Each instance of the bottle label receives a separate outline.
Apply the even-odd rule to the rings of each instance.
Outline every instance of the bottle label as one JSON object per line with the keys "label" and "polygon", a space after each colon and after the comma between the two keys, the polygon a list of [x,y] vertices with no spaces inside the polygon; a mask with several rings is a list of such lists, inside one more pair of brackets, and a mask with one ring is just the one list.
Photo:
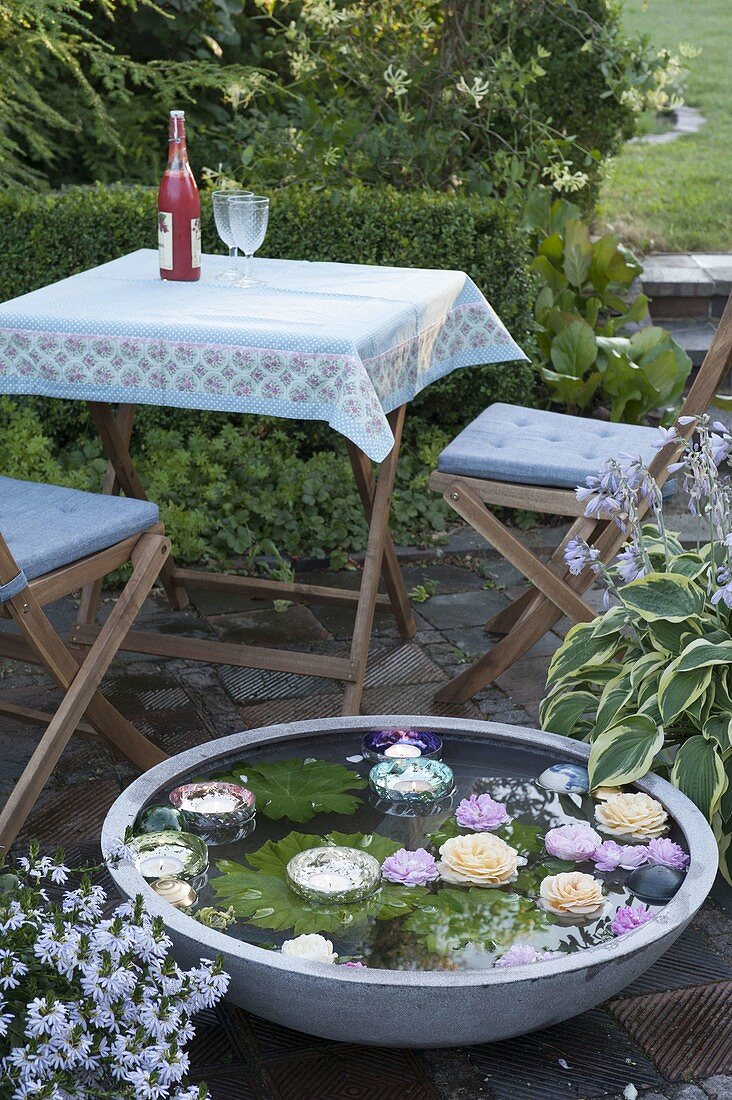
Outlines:
{"label": "bottle label", "polygon": [[201,261],[201,229],[200,218],[193,218],[191,221],[191,265],[194,269],[200,267]]}
{"label": "bottle label", "polygon": [[173,212],[158,211],[158,236],[159,258],[159,266],[161,270],[173,270]]}

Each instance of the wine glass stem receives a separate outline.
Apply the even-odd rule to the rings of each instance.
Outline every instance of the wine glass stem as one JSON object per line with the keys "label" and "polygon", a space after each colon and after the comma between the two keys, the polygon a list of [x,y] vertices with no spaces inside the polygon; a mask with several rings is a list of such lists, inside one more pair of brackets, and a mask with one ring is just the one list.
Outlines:
{"label": "wine glass stem", "polygon": [[251,279],[252,275],[252,260],[253,252],[247,252],[244,256],[244,279]]}
{"label": "wine glass stem", "polygon": [[238,250],[236,246],[229,246],[229,257],[231,260],[235,260],[238,254]]}

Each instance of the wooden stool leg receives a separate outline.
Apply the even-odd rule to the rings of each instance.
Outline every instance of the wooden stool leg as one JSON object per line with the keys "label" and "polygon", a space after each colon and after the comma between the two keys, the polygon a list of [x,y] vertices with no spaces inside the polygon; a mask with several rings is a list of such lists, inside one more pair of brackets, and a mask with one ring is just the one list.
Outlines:
{"label": "wooden stool leg", "polygon": [[170,549],[170,542],[162,535],[143,535],[133,553],[133,574],[83,663],[79,666],[53,629],[42,610],[27,589],[8,603],[12,616],[53,677],[66,692],[58,709],[18,782],[0,813],[0,846],[7,848],[16,837],[85,711],[95,728],[108,740],[145,769],[167,757],[128,723],[96,690],[155,580]]}
{"label": "wooden stool leg", "polygon": [[[103,578],[88,583],[82,590],[77,618],[77,625],[91,625],[95,622],[102,594]],[[125,443],[129,447],[134,421],[136,405],[120,405],[117,416],[117,423],[120,434]],[[102,491],[106,495],[118,495],[120,491],[120,485],[112,463],[108,460]]]}
{"label": "wooden stool leg", "polygon": [[389,416],[395,441],[392,450],[381,465],[373,497],[370,527],[350,655],[351,665],[355,673],[355,680],[346,684],[342,714],[347,715],[358,714],[362,693],[379,581],[386,542],[389,536],[388,525],[392,494],[395,480],[406,406],[402,406]]}
{"label": "wooden stool leg", "polygon": [[485,629],[487,633],[506,634],[516,624],[535,598],[537,594],[536,590],[532,587],[518,597],[511,603],[486,622]]}

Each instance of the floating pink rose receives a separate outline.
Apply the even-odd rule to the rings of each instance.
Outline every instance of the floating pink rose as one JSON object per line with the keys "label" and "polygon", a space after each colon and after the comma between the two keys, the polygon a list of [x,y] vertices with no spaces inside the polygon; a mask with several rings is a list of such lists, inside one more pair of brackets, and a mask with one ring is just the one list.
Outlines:
{"label": "floating pink rose", "polygon": [[650,841],[647,848],[647,860],[649,864],[656,866],[664,866],[679,870],[684,870],[688,867],[690,860],[689,856],[680,845],[667,838],[657,838]]}
{"label": "floating pink rose", "polygon": [[550,855],[563,860],[581,862],[589,860],[602,842],[598,833],[587,824],[567,824],[549,830],[544,839],[545,848]]}
{"label": "floating pink rose", "polygon": [[366,968],[366,964],[360,961],[352,960],[353,961],[348,961],[341,964],[342,967],[355,969],[358,968]]}
{"label": "floating pink rose", "polygon": [[650,910],[640,906],[626,906],[618,909],[611,923],[611,931],[616,936],[620,936],[642,926],[653,918],[653,914]]}
{"label": "floating pink rose", "polygon": [[617,869],[630,870],[637,868],[648,861],[648,849],[642,845],[623,845],[611,840],[602,842],[591,857],[595,863],[597,870],[604,872],[613,871]]}
{"label": "floating pink rose", "polygon": [[423,848],[412,851],[402,848],[384,860],[382,867],[382,876],[390,882],[411,886],[425,885],[439,878],[439,872],[434,857]]}
{"label": "floating pink rose", "polygon": [[505,953],[495,960],[494,968],[502,968],[530,964],[555,958],[560,952],[548,952],[538,950],[529,944],[513,944]]}
{"label": "floating pink rose", "polygon": [[488,793],[473,795],[461,801],[456,811],[456,820],[461,827],[477,831],[492,831],[507,823],[511,820],[505,805],[493,800]]}

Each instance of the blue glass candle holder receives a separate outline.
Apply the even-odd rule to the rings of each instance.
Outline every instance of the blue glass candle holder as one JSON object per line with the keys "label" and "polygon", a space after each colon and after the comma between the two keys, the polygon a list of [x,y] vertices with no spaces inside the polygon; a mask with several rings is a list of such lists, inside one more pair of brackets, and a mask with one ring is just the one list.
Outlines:
{"label": "blue glass candle holder", "polygon": [[371,790],[378,799],[388,803],[405,804],[412,806],[427,806],[448,798],[454,790],[454,778],[452,770],[444,763],[434,759],[418,758],[406,760],[385,760],[375,765],[370,771],[369,782]]}
{"label": "blue glass candle holder", "polygon": [[425,758],[438,760],[442,752],[442,739],[436,734],[425,731],[393,729],[368,732],[364,737],[362,743],[363,754],[367,759],[376,761]]}

